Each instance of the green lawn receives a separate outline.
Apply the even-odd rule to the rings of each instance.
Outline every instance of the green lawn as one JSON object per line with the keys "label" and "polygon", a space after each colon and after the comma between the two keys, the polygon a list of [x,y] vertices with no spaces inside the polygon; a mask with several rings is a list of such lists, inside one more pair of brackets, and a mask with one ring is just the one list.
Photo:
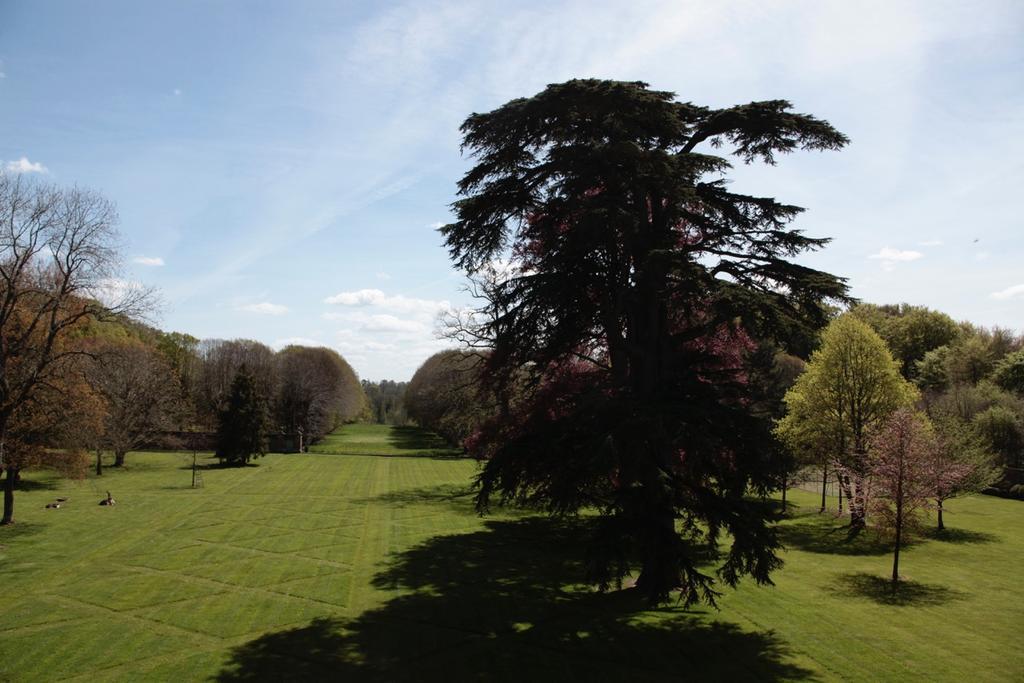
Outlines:
{"label": "green lawn", "polygon": [[[110,471],[100,480],[72,483],[34,475],[17,497],[17,525],[0,530],[0,680],[196,680],[605,680],[1019,680],[1024,667],[1024,582],[1024,503],[981,497],[950,503],[949,535],[917,542],[902,559],[909,588],[892,600],[880,583],[891,565],[887,547],[869,537],[847,545],[834,517],[817,515],[812,494],[793,492],[800,506],[782,530],[789,549],[774,589],[749,585],[725,593],[720,610],[644,609],[629,590],[601,596],[578,584],[583,526],[523,515],[475,516],[466,487],[477,466],[420,432],[354,424],[306,455],[270,455],[242,469],[205,469],[203,489],[189,489],[191,455],[132,453],[124,471]],[[44,510],[43,505],[59,495],[71,498],[61,510]],[[111,509],[96,504],[108,487],[119,503]]]}

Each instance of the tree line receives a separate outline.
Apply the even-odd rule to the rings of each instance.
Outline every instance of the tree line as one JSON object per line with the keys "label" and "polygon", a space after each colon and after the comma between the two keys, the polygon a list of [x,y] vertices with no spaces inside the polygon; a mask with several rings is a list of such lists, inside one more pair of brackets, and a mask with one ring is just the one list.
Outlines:
{"label": "tree line", "polygon": [[[186,334],[162,331],[146,323],[155,306],[155,293],[123,278],[116,207],[100,194],[79,188],[65,188],[0,172],[0,468],[4,476],[3,525],[13,521],[15,487],[23,470],[40,466],[55,467],[72,476],[84,475],[88,453],[95,452],[97,473],[102,473],[102,450],[112,451],[115,466],[123,466],[127,452],[144,445],[154,445],[169,432],[217,431],[219,454],[227,461],[243,460],[260,451],[269,432],[300,432],[311,442],[365,411],[365,398],[357,376],[342,356],[329,349],[291,346],[276,352],[253,340],[199,340]],[[242,416],[248,421],[244,432],[253,440],[239,449],[235,422]]]}
{"label": "tree line", "polygon": [[[170,446],[176,443],[163,437],[169,432],[213,432],[218,434],[217,453],[225,462],[240,463],[264,452],[268,433],[299,435],[306,446],[342,425],[363,415],[367,404],[357,375],[337,351],[321,347],[288,346],[277,352],[255,340],[200,340],[181,333],[167,333],[133,323],[120,322],[124,339],[91,339],[97,361],[89,365],[89,381],[108,407],[97,447],[114,452],[114,466],[123,466],[126,452],[159,443],[162,437]],[[242,432],[252,433],[252,448],[236,448]],[[253,417],[238,424],[240,414],[248,412]]]}

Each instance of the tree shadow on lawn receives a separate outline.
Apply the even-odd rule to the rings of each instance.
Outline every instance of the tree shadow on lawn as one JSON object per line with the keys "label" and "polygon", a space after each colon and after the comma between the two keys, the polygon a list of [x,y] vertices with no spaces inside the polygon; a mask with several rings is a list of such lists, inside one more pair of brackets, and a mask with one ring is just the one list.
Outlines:
{"label": "tree shadow on lawn", "polygon": [[394,426],[389,432],[388,441],[395,449],[414,451],[410,456],[420,456],[438,459],[463,459],[469,457],[460,449],[454,447],[437,434],[416,427],[406,426]]}
{"label": "tree shadow on lawn", "polygon": [[864,597],[882,605],[893,606],[934,606],[965,597],[963,592],[940,585],[922,583],[905,579],[899,580],[895,593],[890,579],[867,573],[859,572],[840,575],[836,580],[834,586],[840,594],[851,597]]}
{"label": "tree shadow on lawn", "polygon": [[588,520],[563,521],[534,517],[521,520],[487,522],[487,529],[467,534],[436,537],[400,554],[371,580],[377,589],[404,593],[350,620],[320,618],[303,627],[265,635],[235,648],[219,679],[223,681],[284,680],[550,680],[643,680],[691,677],[697,680],[767,680],[808,678],[810,672],[787,661],[788,649],[771,632],[745,632],[731,624],[703,621],[677,606],[652,609],[631,589],[602,594],[579,586]]}
{"label": "tree shadow on lawn", "polygon": [[[16,508],[13,522],[6,525],[0,525],[0,551],[6,550],[5,542],[38,533],[48,525],[31,522],[22,522],[18,521],[17,512]],[[60,510],[53,510],[54,514],[59,514]]]}
{"label": "tree shadow on lawn", "polygon": [[32,491],[55,490],[59,489],[58,480],[53,478],[35,479],[22,478],[15,483],[15,490],[26,492]]}
{"label": "tree shadow on lawn", "polygon": [[[197,463],[195,467],[196,471],[227,470],[240,470],[248,468],[257,468],[262,465],[258,462],[251,461],[247,463],[239,464],[213,462]],[[190,471],[194,469],[190,461],[187,465],[181,466],[176,469]]]}
{"label": "tree shadow on lawn", "polygon": [[892,544],[872,531],[865,530],[850,538],[848,525],[839,523],[837,518],[828,513],[810,513],[793,517],[791,522],[777,526],[777,534],[784,547],[812,553],[842,555],[882,555],[892,552]]}
{"label": "tree shadow on lawn", "polygon": [[429,504],[443,505],[455,511],[476,515],[475,500],[475,491],[471,484],[456,485],[451,483],[437,486],[392,491],[371,497],[353,500],[354,504],[382,504],[402,508],[414,505]]}
{"label": "tree shadow on lawn", "polygon": [[942,530],[933,527],[921,533],[923,537],[933,541],[957,544],[991,543],[1000,540],[998,536],[990,533],[948,527]]}

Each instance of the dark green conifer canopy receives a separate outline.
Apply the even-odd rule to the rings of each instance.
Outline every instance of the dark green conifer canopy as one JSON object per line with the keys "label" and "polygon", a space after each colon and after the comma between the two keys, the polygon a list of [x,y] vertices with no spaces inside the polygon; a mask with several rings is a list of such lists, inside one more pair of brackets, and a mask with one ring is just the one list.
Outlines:
{"label": "dark green conifer canopy", "polygon": [[804,340],[827,319],[831,303],[847,301],[845,280],[797,263],[794,257],[827,244],[790,226],[802,209],[770,198],[731,192],[725,178],[734,159],[775,164],[780,153],[841,149],[849,140],[825,121],[793,111],[785,99],[715,109],[675,100],[674,93],[651,90],[642,82],[572,80],[465,120],[463,147],[477,162],[460,181],[455,222],[440,228],[453,261],[470,274],[484,275],[493,261],[511,258],[519,267],[509,276],[489,280],[476,336],[490,341],[487,378],[497,387],[520,385],[523,392],[471,442],[475,453],[486,459],[478,502],[484,509],[492,497],[536,505],[560,515],[595,506],[604,513],[590,562],[592,578],[603,586],[616,581],[635,563],[642,567],[637,585],[655,601],[681,588],[686,601],[713,600],[712,578],[699,569],[697,546],[714,547],[726,531],[733,543],[717,573],[730,586],[744,573],[763,583],[778,562],[766,508],[750,503],[748,494],[778,486],[780,462],[767,418],[753,409],[757,391],[743,368],[754,341]]}

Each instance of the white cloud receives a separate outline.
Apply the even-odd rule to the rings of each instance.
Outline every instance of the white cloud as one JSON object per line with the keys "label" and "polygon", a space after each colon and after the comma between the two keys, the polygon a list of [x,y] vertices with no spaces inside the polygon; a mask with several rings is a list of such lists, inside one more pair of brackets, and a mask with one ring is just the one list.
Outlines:
{"label": "white cloud", "polygon": [[371,332],[405,332],[412,333],[425,332],[429,331],[425,324],[412,320],[402,319],[395,316],[388,314],[376,314],[369,317],[369,319],[363,324],[362,329]]}
{"label": "white cloud", "polygon": [[276,316],[286,314],[289,310],[287,306],[266,302],[259,302],[261,303],[250,304],[238,307],[237,310],[265,315],[272,315]]}
{"label": "white cloud", "polygon": [[389,273],[382,271],[376,273],[376,277],[377,279],[386,281],[392,279],[392,277]]}
{"label": "white cloud", "polygon": [[869,255],[869,258],[876,259],[881,261],[884,269],[890,271],[894,269],[897,263],[914,261],[923,257],[923,253],[912,250],[901,250],[885,246],[878,253]]}
{"label": "white cloud", "polygon": [[917,243],[921,246],[926,247],[930,247],[943,246],[945,241],[940,240],[928,240]]}
{"label": "white cloud", "polygon": [[335,305],[354,306],[377,305],[387,297],[382,290],[375,289],[364,289],[360,290],[344,292],[325,298],[324,303]]}
{"label": "white cloud", "polygon": [[1024,299],[1024,283],[1012,286],[1011,286],[997,292],[991,293],[991,297],[998,300],[1007,300],[1020,297]]}
{"label": "white cloud", "polygon": [[342,312],[329,312],[321,315],[324,320],[336,321],[344,323],[352,330],[374,333],[392,333],[399,332],[420,335],[427,335],[431,330],[432,319],[428,316],[415,316],[411,318],[405,318],[385,313],[370,313],[360,310]]}
{"label": "white cloud", "polygon": [[450,303],[446,300],[435,300],[421,299],[396,295],[390,296],[378,289],[361,289],[361,290],[341,292],[325,299],[324,303],[343,306],[358,307],[373,306],[405,313],[432,316],[451,307]]}
{"label": "white cloud", "polygon": [[8,161],[5,166],[7,171],[17,173],[39,173],[44,174],[49,172],[48,169],[39,162],[32,162],[23,156],[19,160],[13,161]]}
{"label": "white cloud", "polygon": [[157,267],[166,265],[164,261],[161,257],[138,256],[132,259],[133,263],[146,266],[152,266]]}
{"label": "white cloud", "polygon": [[447,224],[446,223],[441,221],[437,221],[427,225],[426,227],[437,230]]}
{"label": "white cloud", "polygon": [[921,252],[910,250],[899,250],[888,247],[884,247],[878,253],[870,255],[869,258],[878,259],[885,261],[907,262],[919,259],[924,256]]}

